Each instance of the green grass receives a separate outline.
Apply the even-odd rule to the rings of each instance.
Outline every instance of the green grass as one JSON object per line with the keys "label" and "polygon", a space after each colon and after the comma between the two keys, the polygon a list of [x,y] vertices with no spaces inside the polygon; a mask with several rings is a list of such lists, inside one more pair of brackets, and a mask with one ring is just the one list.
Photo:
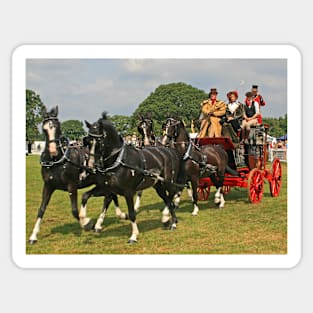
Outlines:
{"label": "green grass", "polygon": [[[261,203],[253,205],[249,203],[246,189],[234,187],[225,197],[226,201],[225,208],[221,210],[216,208],[213,202],[213,187],[208,202],[199,202],[200,213],[195,218],[191,216],[192,204],[184,190],[180,207],[176,212],[179,221],[176,231],[163,230],[160,210],[165,206],[152,187],[144,191],[137,221],[140,233],[137,244],[128,246],[127,241],[131,231],[130,222],[121,220],[115,217],[113,204],[109,207],[108,214],[103,225],[103,231],[99,234],[83,231],[78,223],[71,214],[70,201],[66,192],[57,191],[53,194],[45,214],[38,237],[38,243],[34,245],[27,244],[26,253],[31,254],[283,254],[287,253],[287,165],[282,163],[283,171],[283,183],[280,195],[276,198],[271,197],[267,180],[264,186],[264,194]],[[28,240],[35,222],[41,199],[42,182],[40,173],[39,156],[32,155],[26,157],[26,240]],[[88,216],[96,220],[102,208],[103,198],[91,198],[88,203]],[[120,207],[127,213],[126,204],[123,197],[119,197]],[[82,194],[86,189],[79,191],[79,203]]]}

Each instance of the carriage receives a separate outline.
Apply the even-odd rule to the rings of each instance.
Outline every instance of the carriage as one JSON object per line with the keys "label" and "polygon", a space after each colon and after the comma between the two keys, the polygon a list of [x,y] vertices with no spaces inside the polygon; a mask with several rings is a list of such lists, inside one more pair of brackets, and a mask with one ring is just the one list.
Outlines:
{"label": "carriage", "polygon": [[[227,152],[230,160],[229,165],[240,174],[236,176],[225,172],[223,188],[222,190],[224,195],[229,193],[232,187],[237,187],[246,188],[248,192],[248,196],[251,203],[258,203],[261,201],[264,191],[264,182],[268,181],[270,189],[271,196],[276,197],[279,195],[282,183],[282,170],[280,160],[277,158],[273,160],[270,170],[266,168],[267,155],[268,151],[267,146],[267,137],[268,125],[258,125],[251,128],[249,142],[244,144],[234,144],[229,137],[221,137],[215,138],[207,137],[194,139],[199,146],[208,145],[222,145]],[[214,185],[209,177],[200,178],[198,189],[198,197],[200,201],[207,200],[210,194],[210,188]],[[241,162],[241,157],[245,160],[244,165]]]}

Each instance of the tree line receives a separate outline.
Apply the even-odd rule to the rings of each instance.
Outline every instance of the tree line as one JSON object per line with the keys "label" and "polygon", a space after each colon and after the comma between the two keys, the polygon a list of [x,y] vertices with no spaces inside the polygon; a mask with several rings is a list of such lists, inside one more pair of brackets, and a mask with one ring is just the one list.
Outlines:
{"label": "tree line", "polygon": [[[137,126],[141,116],[151,113],[154,121],[155,129],[157,135],[162,135],[161,125],[166,120],[169,115],[174,116],[183,120],[188,130],[191,130],[191,124],[193,120],[198,131],[197,123],[200,113],[200,104],[203,100],[208,98],[208,94],[204,91],[187,84],[180,82],[161,85],[142,102],[141,102],[131,116],[119,115],[109,115],[109,119],[112,121],[117,130],[122,136],[131,135],[137,132]],[[38,127],[42,120],[42,111],[45,106],[38,94],[31,90],[26,89],[26,140],[32,141],[35,140],[42,140],[43,136]],[[83,137],[85,133],[82,121],[74,120],[68,120],[62,122],[61,126],[63,135],[71,139],[75,139]],[[263,117],[263,122],[270,125],[269,134],[275,137],[281,136],[287,133],[287,113],[283,117],[275,118],[271,117],[267,118]]]}

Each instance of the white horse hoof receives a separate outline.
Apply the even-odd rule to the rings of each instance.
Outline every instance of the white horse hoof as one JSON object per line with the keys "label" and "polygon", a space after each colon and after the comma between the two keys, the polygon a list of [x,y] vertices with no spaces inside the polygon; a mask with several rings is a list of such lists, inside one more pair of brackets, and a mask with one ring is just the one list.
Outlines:
{"label": "white horse hoof", "polygon": [[214,201],[215,204],[219,204],[221,201],[221,199],[219,198],[215,198]]}

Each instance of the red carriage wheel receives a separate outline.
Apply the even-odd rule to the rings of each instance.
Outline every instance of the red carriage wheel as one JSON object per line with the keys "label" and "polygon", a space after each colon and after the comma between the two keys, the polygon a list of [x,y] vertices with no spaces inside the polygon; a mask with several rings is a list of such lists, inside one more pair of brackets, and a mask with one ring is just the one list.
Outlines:
{"label": "red carriage wheel", "polygon": [[204,201],[208,200],[210,192],[210,186],[200,186],[197,188],[198,200],[200,201]]}
{"label": "red carriage wheel", "polygon": [[224,195],[230,194],[229,193],[231,190],[231,186],[225,186],[225,184],[222,188],[222,191]]}
{"label": "red carriage wheel", "polygon": [[254,168],[249,174],[248,179],[248,195],[251,203],[259,203],[261,200],[263,195],[263,191],[264,183],[262,172],[258,169]]}
{"label": "red carriage wheel", "polygon": [[277,158],[275,158],[272,164],[272,170],[270,184],[270,190],[272,197],[276,197],[279,195],[282,184],[282,170],[280,160]]}

